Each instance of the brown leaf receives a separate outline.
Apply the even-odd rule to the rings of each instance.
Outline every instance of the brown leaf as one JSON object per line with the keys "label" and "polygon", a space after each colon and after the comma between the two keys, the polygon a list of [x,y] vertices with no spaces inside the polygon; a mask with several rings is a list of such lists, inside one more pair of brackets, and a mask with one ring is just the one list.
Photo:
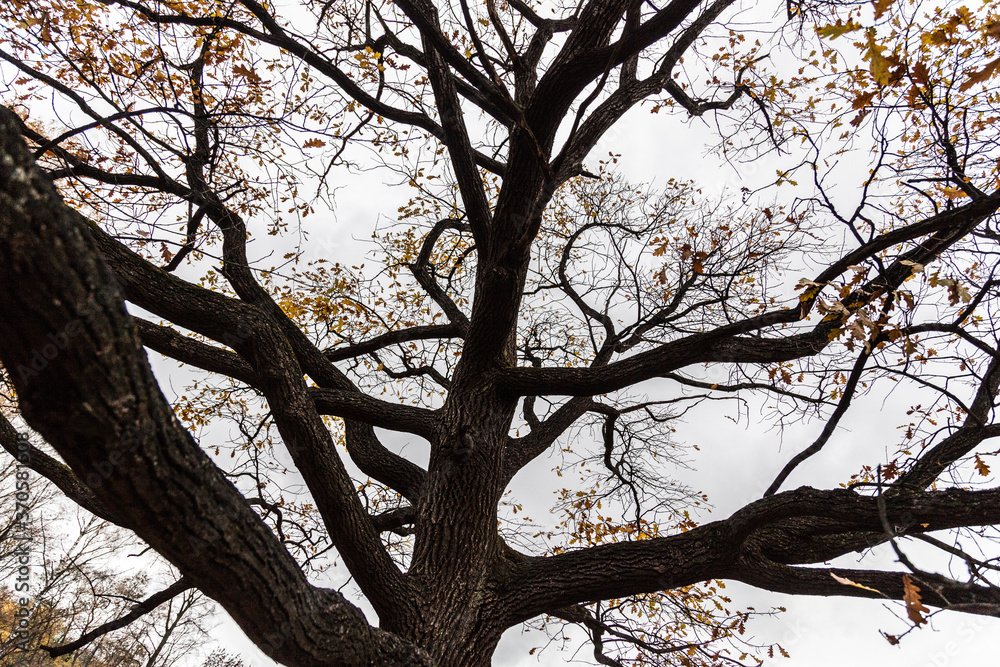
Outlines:
{"label": "brown leaf", "polygon": [[975,455],[975,463],[974,467],[980,475],[985,477],[990,475],[990,469],[988,465],[981,459],[979,455]]}
{"label": "brown leaf", "polygon": [[978,83],[982,83],[996,76],[1000,71],[1000,57],[984,65],[982,70],[971,73],[964,83],[960,85],[959,90],[965,92]]}
{"label": "brown leaf", "polygon": [[882,17],[886,12],[892,4],[893,0],[871,0],[875,11],[875,18],[876,20]]}
{"label": "brown leaf", "polygon": [[930,73],[927,65],[923,62],[918,62],[912,66],[910,72],[914,80],[919,83],[925,85],[929,83],[930,77]]}
{"label": "brown leaf", "polygon": [[912,580],[909,575],[903,574],[904,600],[909,618],[917,627],[927,622],[923,615],[931,610],[922,604],[919,588]]}
{"label": "brown leaf", "polygon": [[261,83],[261,78],[257,73],[241,64],[236,64],[233,69],[233,73],[244,78],[251,83]]}
{"label": "brown leaf", "polygon": [[877,91],[872,90],[867,92],[857,94],[852,103],[852,109],[862,109],[870,105]]}

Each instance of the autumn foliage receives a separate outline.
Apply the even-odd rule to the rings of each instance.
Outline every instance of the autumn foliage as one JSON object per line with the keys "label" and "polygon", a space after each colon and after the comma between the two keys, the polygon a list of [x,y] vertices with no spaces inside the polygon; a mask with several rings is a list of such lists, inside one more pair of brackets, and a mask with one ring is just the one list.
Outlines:
{"label": "autumn foliage", "polygon": [[[253,641],[282,664],[488,664],[504,631],[524,623],[560,638],[567,624],[581,627],[599,664],[715,665],[759,662],[786,649],[747,630],[764,610],[743,609],[726,596],[727,580],[782,593],[892,599],[915,629],[940,610],[995,615],[1000,607],[990,530],[1000,519],[991,461],[1000,375],[996,310],[1000,195],[1000,14],[996,8],[879,0],[872,3],[592,0],[586,2],[301,0],[288,6],[253,0],[9,0],[0,7],[0,74],[5,78],[0,155],[0,343],[10,420],[35,434],[33,468],[88,511],[133,532],[230,614]],[[691,424],[725,417],[812,436],[758,455],[776,464],[768,479],[747,480],[745,504],[725,519],[707,513],[716,500],[690,482],[689,471],[727,465],[699,454]],[[905,395],[910,409],[886,409],[899,437],[876,442],[827,489],[812,488],[816,460],[830,462],[859,399]],[[632,121],[663,172],[630,178],[651,154],[629,153],[625,121]],[[837,557],[891,548],[894,563],[843,567]],[[347,575],[375,614],[369,619],[335,585]],[[549,504],[517,496],[544,487]],[[953,559],[946,575],[930,564],[935,556]],[[362,214],[347,205],[371,187]],[[10,422],[1,443],[14,453]]]}

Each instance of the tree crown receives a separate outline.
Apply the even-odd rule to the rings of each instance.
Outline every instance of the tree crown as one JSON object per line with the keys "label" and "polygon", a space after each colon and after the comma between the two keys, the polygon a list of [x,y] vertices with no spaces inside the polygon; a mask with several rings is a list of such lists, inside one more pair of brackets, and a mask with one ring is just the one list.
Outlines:
{"label": "tree crown", "polygon": [[[729,609],[722,582],[733,579],[776,592],[899,599],[915,626],[924,624],[929,607],[996,615],[998,597],[982,531],[999,520],[985,442],[1000,432],[992,417],[1000,376],[993,312],[999,150],[995,135],[998,16],[994,7],[930,9],[918,2],[796,3],[761,10],[727,0],[569,3],[304,0],[287,8],[256,1],[104,0],[99,3],[15,0],[1,7],[0,73],[13,80],[0,135],[0,277],[12,290],[1,297],[0,353],[14,410],[55,450],[32,449],[31,466],[84,508],[137,534],[229,613],[252,640],[284,664],[486,664],[505,629],[521,623],[581,625],[600,664],[720,664],[784,650],[742,639],[749,612]],[[683,479],[686,464],[706,465],[684,444],[684,421],[715,414],[716,400],[759,411],[775,426],[806,418],[820,421],[819,433],[761,484],[762,495],[723,520],[702,522],[707,498]],[[713,120],[714,153],[748,184],[734,193],[674,173],[649,184],[627,180],[615,152],[604,156],[626,114],[652,110],[673,146],[684,146],[684,118]],[[920,404],[899,418],[905,435],[836,488],[786,490],[800,465],[829,445],[855,399],[905,385]],[[329,237],[339,189],[371,172],[386,180],[387,221],[366,221],[373,251],[364,260],[330,256],[314,239]],[[521,470],[553,485],[556,521],[532,522],[508,489]],[[940,547],[969,571],[964,581],[927,571],[907,555],[904,539]],[[144,347],[197,370],[181,395],[168,397],[151,372]],[[377,629],[338,591],[319,585],[335,554],[379,618]],[[808,567],[888,542],[905,569]],[[16,455],[13,428],[4,428],[2,445]],[[662,155],[666,170],[691,157]],[[777,177],[752,176],[762,163]]]}

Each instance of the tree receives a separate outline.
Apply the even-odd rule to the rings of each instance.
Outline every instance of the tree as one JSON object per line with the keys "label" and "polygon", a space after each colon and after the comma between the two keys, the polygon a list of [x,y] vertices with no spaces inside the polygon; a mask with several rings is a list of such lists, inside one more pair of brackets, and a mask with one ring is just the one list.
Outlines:
{"label": "tree", "polygon": [[[3,6],[3,74],[14,81],[0,135],[0,354],[22,415],[66,462],[37,458],[31,464],[79,504],[138,535],[230,614],[252,640],[283,664],[487,664],[505,629],[538,617],[583,625],[600,663],[718,664],[748,658],[740,637],[747,612],[728,613],[715,581],[734,580],[783,593],[898,599],[918,627],[932,607],[990,615],[1000,613],[986,529],[1000,522],[1000,489],[984,486],[1000,369],[994,321],[998,146],[994,7],[927,10],[918,3],[788,3],[757,40],[740,31],[738,3],[722,0],[552,2],[304,1],[290,9],[252,0],[104,0],[100,3],[16,0]],[[825,421],[817,438],[781,470],[763,495],[726,519],[697,525],[689,510],[703,499],[664,469],[677,460],[679,419],[701,401],[727,397],[769,405],[775,425],[810,414]],[[734,160],[773,158],[781,166],[771,188],[719,201],[676,179],[656,192],[615,175],[615,155],[598,165],[591,152],[628,111],[642,106],[717,120],[720,154]],[[332,201],[339,179],[378,163],[414,190],[389,229],[375,229],[379,271],[305,258],[301,236]],[[900,382],[925,397],[902,420],[906,436],[841,488],[781,490],[794,468],[828,444],[855,397]],[[554,529],[524,527],[504,495],[514,475],[555,447],[578,486],[560,491],[562,523]],[[151,372],[144,347],[207,373],[171,404]],[[378,617],[376,628],[339,591],[313,583],[331,546]],[[966,580],[927,571],[906,554],[905,540],[938,546],[966,567]],[[903,569],[807,567],[889,542]],[[430,443],[426,466],[394,450],[378,428]],[[278,266],[253,259],[267,235],[289,252]]]}
{"label": "tree", "polygon": [[[127,531],[78,509],[76,513],[66,511],[69,501],[56,495],[54,486],[45,480],[30,480],[30,475],[11,458],[0,472],[0,507],[7,522],[0,534],[0,565],[5,573],[17,573],[24,562],[35,566],[27,576],[6,578],[0,593],[0,665],[7,667],[42,667],[83,664],[99,667],[169,667],[193,663],[207,637],[210,608],[206,599],[183,580],[150,596],[145,595],[152,577],[148,568],[125,576],[111,568],[116,560],[140,554],[141,547]],[[6,444],[9,425],[5,418],[0,423],[0,431]],[[34,449],[29,440],[13,437],[30,451]],[[26,633],[15,632],[26,627],[21,621],[22,611],[27,614]],[[227,656],[216,651],[214,660],[223,661]]]}

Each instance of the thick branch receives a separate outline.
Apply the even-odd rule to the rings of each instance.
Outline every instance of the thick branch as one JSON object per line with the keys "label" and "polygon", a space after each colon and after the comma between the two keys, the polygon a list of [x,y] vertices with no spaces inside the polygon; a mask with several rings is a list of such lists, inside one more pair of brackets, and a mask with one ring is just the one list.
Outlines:
{"label": "thick branch", "polygon": [[[442,141],[448,149],[456,179],[474,238],[481,244],[486,240],[492,219],[491,209],[484,189],[482,179],[474,159],[475,152],[472,147],[453,76],[446,62],[457,53],[450,43],[440,44],[434,35],[438,35],[436,10],[426,2],[413,3],[403,2],[411,5],[410,18],[416,21],[423,17],[421,31],[427,63],[427,75],[431,83],[441,120]],[[416,4],[424,5],[418,9],[412,6]]]}
{"label": "thick branch", "polygon": [[592,410],[598,410],[605,407],[588,397],[575,397],[561,406],[543,422],[533,426],[531,432],[524,436],[510,441],[505,459],[505,474],[508,481],[520,470],[538,456],[545,452],[563,432],[585,413]]}
{"label": "thick branch", "polygon": [[[666,343],[657,348],[601,367],[583,368],[513,368],[500,371],[499,385],[515,395],[560,395],[583,396],[607,393],[656,377],[660,377],[692,364],[719,362],[758,364],[779,362],[817,354],[830,343],[829,332],[839,321],[826,319],[807,332],[780,338],[751,337],[746,334],[803,320],[818,299],[820,287],[803,295],[797,308],[777,310]],[[880,235],[847,254],[820,273],[812,282],[822,287],[851,266],[861,262],[892,246],[928,236],[913,248],[900,254],[879,276],[856,289],[841,301],[848,313],[872,301],[876,295],[896,288],[911,274],[913,264],[925,264],[937,258],[941,253],[995,213],[1000,207],[1000,191],[989,196]]]}
{"label": "thick branch", "polygon": [[455,322],[442,325],[433,325],[417,326],[388,332],[365,341],[325,350],[324,355],[332,362],[355,358],[367,354],[378,351],[388,346],[412,341],[425,340],[436,340],[463,337],[463,327]]}
{"label": "thick branch", "polygon": [[[811,568],[787,566],[774,563],[762,557],[747,557],[742,560],[732,578],[763,589],[794,595],[842,596],[884,599],[904,600],[903,572],[893,572],[836,568]],[[961,583],[941,576],[924,574],[919,577],[919,591],[923,604],[970,613],[991,616],[1000,616],[1000,588]],[[833,574],[874,590],[843,584],[834,579]]]}
{"label": "thick branch", "polygon": [[257,386],[259,380],[250,365],[237,354],[226,349],[209,345],[185,336],[166,326],[154,324],[140,318],[134,318],[134,323],[144,346],[183,363],[212,372],[222,374],[251,386]]}
{"label": "thick branch", "polygon": [[[419,652],[392,635],[370,628],[361,612],[335,591],[312,588],[295,562],[233,486],[180,425],[157,386],[115,280],[87,232],[32,163],[15,125],[5,114],[0,119],[0,279],[7,288],[0,295],[0,305],[7,316],[0,321],[0,360],[10,370],[24,418],[51,443],[100,500],[120,508],[124,523],[169,560],[197,587],[221,603],[252,640],[285,664],[297,666],[355,663],[424,664]],[[34,375],[19,375],[17,368],[28,365],[50,334],[63,336],[59,351]]]}
{"label": "thick branch", "polygon": [[[241,349],[254,342],[257,323],[262,317],[261,311],[253,306],[184,281],[150,264],[77,214],[71,213],[89,228],[105,259],[114,268],[117,281],[130,301],[159,316],[235,349]],[[384,483],[410,473],[409,468],[401,470],[383,470],[370,467],[369,462],[386,463],[393,460],[393,455],[378,441],[370,424],[359,424],[347,421],[347,450],[365,473]],[[151,335],[154,349],[171,356],[175,352],[187,356],[180,361],[197,359],[215,365],[224,364],[243,375],[250,364],[236,364],[236,358],[194,341],[183,343],[165,332],[144,327],[144,332]],[[354,390],[352,384],[296,329],[287,327],[287,334],[299,343],[306,369],[320,385],[341,392]],[[396,490],[410,498],[415,490],[408,486]],[[230,375],[244,380],[241,375]]]}
{"label": "thick branch", "polygon": [[402,432],[408,432],[429,439],[434,437],[438,428],[434,410],[413,406],[387,403],[357,392],[347,392],[323,388],[311,388],[309,392],[321,414],[361,421],[375,426]]}
{"label": "thick branch", "polygon": [[[755,501],[725,520],[707,524],[678,535],[648,540],[604,545],[548,557],[530,559],[516,566],[511,576],[514,583],[510,594],[515,603],[513,622],[550,610],[599,599],[619,598],[673,588],[712,578],[742,578],[748,576],[741,568],[742,553],[761,552],[761,546],[768,545],[767,558],[776,562],[801,562],[800,544],[810,536],[811,524],[832,538],[821,553],[813,554],[817,561],[827,560],[860,548],[854,536],[860,533],[881,534],[884,519],[877,499],[844,489],[818,490],[805,487]],[[1000,522],[1000,490],[974,491],[952,490],[891,496],[885,499],[885,516],[903,535],[907,532],[928,532],[966,526],[985,526]],[[791,533],[793,539],[776,543],[769,539],[757,539],[771,529],[796,519],[798,528]]]}
{"label": "thick branch", "polygon": [[105,520],[122,526],[122,521],[114,510],[114,504],[107,504],[95,496],[92,490],[80,480],[70,468],[28,442],[26,438],[22,439],[4,415],[0,413],[0,446],[26,466],[49,480],[71,500],[81,507]]}

